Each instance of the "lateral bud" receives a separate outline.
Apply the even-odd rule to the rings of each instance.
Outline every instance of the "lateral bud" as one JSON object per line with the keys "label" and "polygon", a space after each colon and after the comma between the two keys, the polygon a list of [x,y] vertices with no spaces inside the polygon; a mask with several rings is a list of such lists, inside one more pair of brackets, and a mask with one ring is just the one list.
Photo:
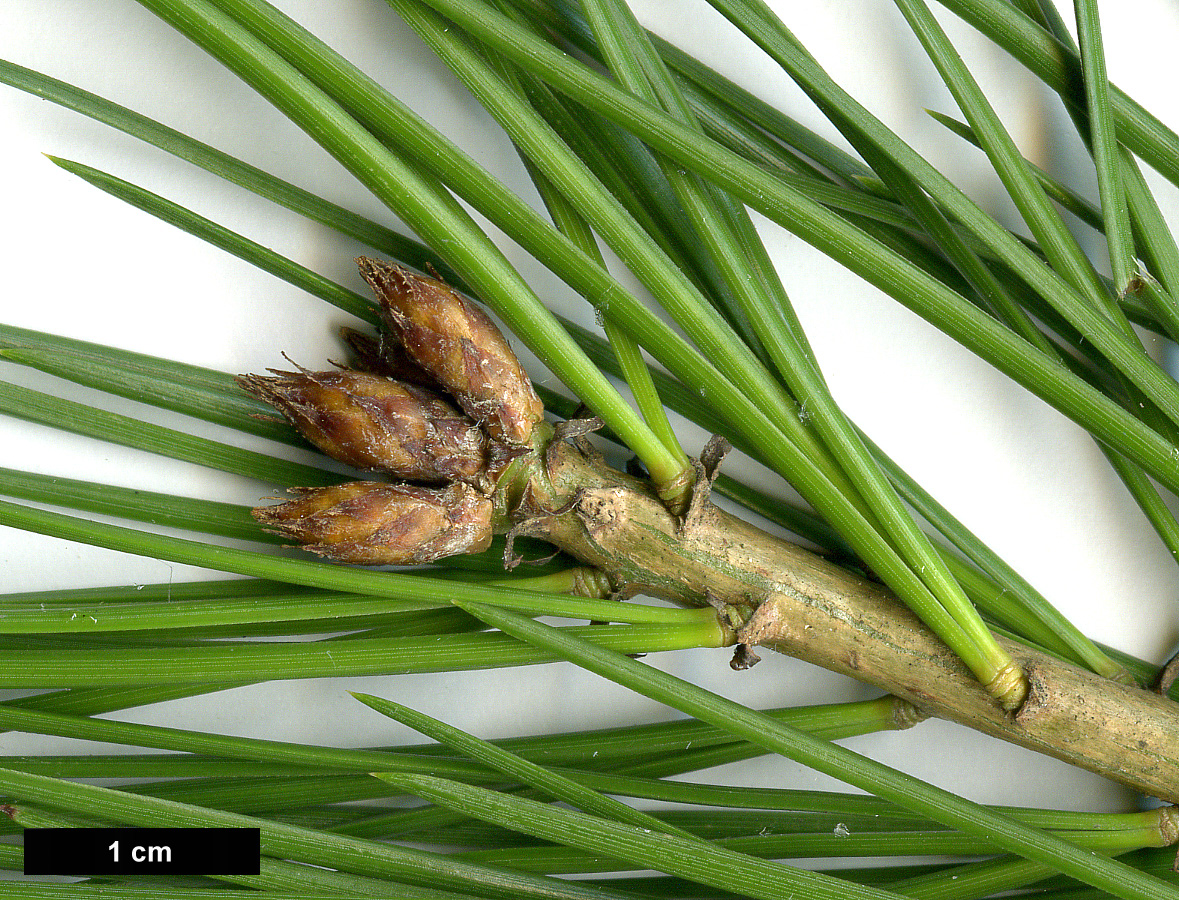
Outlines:
{"label": "lateral bud", "polygon": [[271,531],[298,541],[308,550],[335,561],[360,565],[400,565],[423,564],[454,555],[482,552],[491,544],[493,503],[464,482],[440,488],[367,482],[353,482],[330,487],[293,489],[299,498],[274,506],[253,509],[253,516]]}
{"label": "lateral bud", "polygon": [[440,280],[414,273],[399,266],[362,257],[357,260],[360,271],[380,300],[382,318],[390,333],[400,341],[412,359],[436,379],[466,412],[482,424],[493,438],[509,444],[528,445],[534,426],[543,419],[543,407],[524,370],[505,338],[484,311]]}
{"label": "lateral bud", "polygon": [[466,415],[428,389],[372,374],[348,371],[282,372],[274,370],[274,377],[244,375],[236,378],[241,388],[278,409],[307,440],[332,457],[356,468],[385,471],[410,480],[438,482],[473,478],[484,469],[487,459],[487,439],[478,426]]}

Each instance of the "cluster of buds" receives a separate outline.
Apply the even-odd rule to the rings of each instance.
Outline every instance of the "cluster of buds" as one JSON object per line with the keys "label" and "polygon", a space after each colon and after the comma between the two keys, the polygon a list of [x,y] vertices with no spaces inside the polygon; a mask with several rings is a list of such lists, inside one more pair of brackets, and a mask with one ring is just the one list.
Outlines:
{"label": "cluster of buds", "polygon": [[345,335],[358,360],[358,370],[272,372],[271,376],[244,375],[237,379],[243,389],[275,407],[309,442],[346,465],[396,478],[398,482],[357,481],[326,488],[297,488],[297,500],[254,510],[255,517],[270,530],[303,543],[307,549],[334,560],[363,565],[398,565],[424,563],[448,556],[483,551],[492,540],[493,488],[508,462],[531,449],[532,434],[544,409],[519,361],[498,329],[482,310],[441,281],[369,259],[359,259],[360,271],[378,295],[385,331],[378,340],[352,331]]}

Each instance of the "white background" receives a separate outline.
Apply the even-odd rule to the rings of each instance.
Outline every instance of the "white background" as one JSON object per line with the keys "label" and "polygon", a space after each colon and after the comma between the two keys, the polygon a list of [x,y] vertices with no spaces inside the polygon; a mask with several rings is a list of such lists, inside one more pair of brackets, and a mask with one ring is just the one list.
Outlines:
{"label": "white background", "polygon": [[[838,401],[875,440],[1091,635],[1157,662],[1178,638],[1176,567],[1086,434],[908,312],[768,223],[763,231]],[[120,134],[8,88],[0,88],[0,318],[8,323],[144,351],[237,373],[280,365],[283,351],[307,366],[341,354],[334,334],[346,315],[97,191],[49,163],[42,152],[80,160],[159,192],[360,291],[351,260],[363,248]],[[99,3],[6,0],[0,7],[0,55],[107,96],[384,222],[396,221],[329,157],[221,67],[130,0]],[[411,740],[409,733],[348,699],[345,689],[363,689],[400,700],[488,737],[666,719],[674,713],[565,665],[481,673],[277,683],[118,714],[114,718],[344,746]],[[957,112],[896,10],[882,0],[776,3],[790,26],[843,86],[1011,222],[983,158],[924,117],[923,107]],[[285,1],[279,4],[387,86],[525,196],[536,199],[509,143],[445,69],[380,0],[323,3]],[[848,745],[976,800],[1115,810],[1133,803],[1131,795],[1099,778],[945,723],[928,721],[913,731],[854,739]],[[0,417],[0,465],[251,505],[270,492],[254,482]],[[219,575],[0,529],[0,591],[195,580]],[[700,1],[636,2],[641,20],[826,135],[837,137],[783,74]],[[949,15],[941,18],[1027,154],[1058,172],[1082,160],[1076,141],[1054,103],[1023,70]],[[1179,124],[1170,66],[1179,29],[1179,13],[1161,0],[1123,0],[1103,5],[1111,77],[1172,126]],[[731,673],[726,650],[650,657],[651,661],[758,707],[870,697],[874,691],[798,662],[770,657],[750,673]],[[1,364],[4,378],[261,450],[274,447]],[[768,760],[703,776],[743,783],[832,787],[834,783],[783,760]],[[510,245],[506,250],[543,297],[588,325],[593,313]],[[87,744],[3,734],[0,753],[89,751]],[[697,447],[706,436],[685,425],[684,442]],[[1159,198],[1174,212],[1175,191],[1161,185]],[[766,476],[765,489],[786,495],[787,488]]]}

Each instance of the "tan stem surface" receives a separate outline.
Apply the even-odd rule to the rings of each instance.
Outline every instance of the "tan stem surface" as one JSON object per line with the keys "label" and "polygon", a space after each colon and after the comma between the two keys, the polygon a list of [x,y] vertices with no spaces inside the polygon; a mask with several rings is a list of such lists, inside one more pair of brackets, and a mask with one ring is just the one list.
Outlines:
{"label": "tan stem surface", "polygon": [[706,504],[682,527],[644,485],[563,444],[552,444],[546,472],[535,468],[519,507],[523,532],[545,539],[605,572],[623,594],[652,594],[695,606],[706,602],[706,594],[742,614],[739,639],[750,645],[763,645],[878,686],[912,703],[928,714],[958,722],[1099,773],[1169,802],[1179,801],[1179,704],[1137,687],[1122,685],[1013,642],[1002,642],[1029,677],[1030,696],[1014,716],[1003,711],[950,650],[903,605],[879,585],[858,578],[815,555]]}

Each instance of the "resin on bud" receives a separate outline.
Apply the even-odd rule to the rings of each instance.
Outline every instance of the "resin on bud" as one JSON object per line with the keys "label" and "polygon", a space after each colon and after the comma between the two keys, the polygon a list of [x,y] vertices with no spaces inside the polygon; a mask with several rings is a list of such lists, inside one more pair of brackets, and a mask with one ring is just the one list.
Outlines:
{"label": "resin on bud", "polygon": [[307,440],[332,457],[354,467],[388,472],[411,480],[437,482],[472,478],[483,471],[487,459],[486,437],[471,419],[429,389],[394,381],[379,375],[348,371],[308,372],[273,372],[273,377],[246,375],[236,379],[246,391],[276,407]]}
{"label": "resin on bud", "polygon": [[399,340],[413,360],[434,376],[468,414],[480,421],[494,439],[514,445],[528,444],[535,425],[543,418],[543,407],[520,363],[505,338],[482,309],[439,280],[408,271],[396,265],[360,257],[357,265],[381,302],[383,320],[390,333]]}
{"label": "resin on bud", "polygon": [[493,503],[467,484],[461,482],[437,488],[400,484],[353,482],[325,488],[293,489],[298,498],[289,502],[253,510],[254,517],[271,531],[301,542],[307,550],[336,561],[360,565],[405,565],[426,563],[454,555],[481,552],[491,544]]}

